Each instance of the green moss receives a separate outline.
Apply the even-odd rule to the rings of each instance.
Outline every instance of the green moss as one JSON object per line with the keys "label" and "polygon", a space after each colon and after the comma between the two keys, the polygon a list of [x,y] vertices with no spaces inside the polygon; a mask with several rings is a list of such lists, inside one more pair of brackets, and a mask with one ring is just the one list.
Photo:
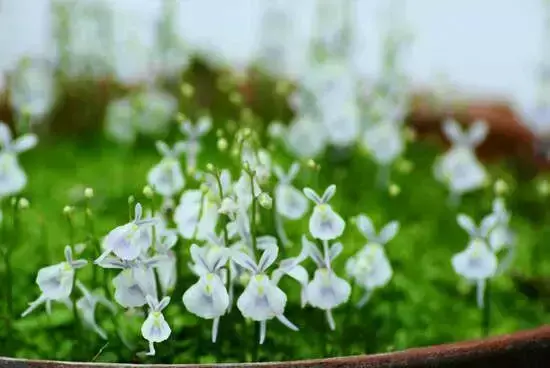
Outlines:
{"label": "green moss", "polygon": [[[282,287],[289,295],[286,316],[302,329],[295,334],[275,320],[268,322],[268,340],[256,351],[254,324],[245,321],[235,308],[222,318],[217,346],[210,342],[210,322],[198,319],[183,309],[180,295],[174,295],[166,316],[173,329],[173,335],[167,343],[158,345],[158,357],[141,361],[135,355],[146,347],[139,333],[140,318],[121,314],[118,318],[119,331],[106,310],[99,310],[99,319],[110,335],[123,331],[133,349],[126,348],[119,339],[113,338],[107,346],[91,332],[85,331],[78,349],[72,343],[72,314],[63,306],[55,303],[51,317],[39,310],[24,319],[16,319],[9,337],[7,328],[0,328],[0,354],[16,357],[89,361],[104,347],[97,361],[184,363],[236,362],[250,359],[257,354],[259,360],[288,360],[389,351],[480,337],[480,315],[475,303],[475,290],[461,281],[451,268],[450,257],[464,247],[467,237],[455,222],[456,212],[448,208],[446,191],[432,178],[431,167],[436,150],[429,145],[418,143],[409,149],[408,155],[417,168],[409,175],[394,173],[393,180],[403,189],[396,198],[375,187],[376,167],[358,151],[336,161],[328,159],[321,161],[322,170],[318,178],[307,172],[300,177],[296,186],[310,185],[319,188],[335,182],[338,188],[333,205],[347,220],[363,211],[371,216],[378,226],[392,219],[400,220],[402,227],[398,235],[386,248],[394,270],[394,276],[389,286],[376,292],[371,301],[360,311],[350,303],[334,310],[337,330],[330,333],[320,310],[299,308],[299,289],[292,280],[282,280]],[[61,139],[24,154],[21,161],[29,176],[29,184],[23,195],[30,200],[31,208],[22,215],[22,230],[12,258],[15,269],[14,290],[16,315],[24,310],[28,302],[36,298],[38,290],[34,282],[38,268],[62,260],[62,249],[68,242],[68,229],[61,211],[65,205],[76,205],[77,241],[84,241],[82,197],[84,187],[94,187],[95,195],[92,204],[98,234],[104,234],[128,218],[127,196],[134,195],[140,200],[147,170],[159,159],[151,141],[129,150],[99,140],[71,141]],[[539,230],[546,220],[543,204],[533,194],[531,182],[519,179],[511,202],[514,228],[518,231],[518,255],[512,274],[531,275],[533,245],[539,247],[535,261],[539,276],[550,272],[548,243],[550,234]],[[492,334],[499,334],[539,326],[547,321],[544,298],[528,297],[509,274],[494,279],[492,301]],[[490,210],[492,195],[488,189],[465,197],[459,209],[477,218]],[[335,266],[341,275],[345,261],[366,242],[349,221],[343,240],[344,253],[337,261]],[[302,233],[307,230],[307,222],[287,223],[289,235],[297,245]],[[214,142],[209,142],[203,159],[217,163],[217,154],[213,152]],[[181,281],[190,286],[194,278],[187,273]],[[511,172],[505,167],[492,167],[494,173]],[[354,290],[353,298],[356,302],[360,296],[359,290]],[[5,300],[5,287],[1,287],[1,301]],[[82,274],[85,278],[90,276],[87,269]],[[290,159],[281,155],[287,165]],[[297,247],[287,253],[298,253]]]}

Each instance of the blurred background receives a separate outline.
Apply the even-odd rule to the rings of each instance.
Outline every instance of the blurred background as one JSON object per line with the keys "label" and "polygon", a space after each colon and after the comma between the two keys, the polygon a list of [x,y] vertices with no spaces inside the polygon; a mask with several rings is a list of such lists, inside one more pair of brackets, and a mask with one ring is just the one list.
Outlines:
{"label": "blurred background", "polygon": [[[242,69],[256,60],[261,51],[263,15],[271,2],[256,0],[237,0],[230,2],[214,0],[1,0],[0,5],[0,74],[12,74],[24,59],[44,60],[57,65],[66,62],[72,73],[77,74],[90,65],[97,76],[112,71],[119,80],[128,83],[142,82],[155,73],[160,73],[185,62],[183,56],[207,54],[211,62]],[[361,76],[366,78],[376,76],[381,68],[381,37],[388,24],[400,22],[410,29],[413,38],[405,65],[413,84],[417,86],[451,87],[468,92],[501,96],[524,103],[531,101],[536,93],[537,69],[543,56],[544,1],[538,0],[450,0],[443,3],[427,0],[401,1],[392,9],[390,2],[379,0],[350,1],[352,18],[350,24],[353,29],[353,65]],[[273,3],[284,3],[291,24],[276,36],[285,40],[288,50],[285,72],[291,75],[299,74],[307,65],[305,47],[313,31],[316,0],[278,0]],[[156,48],[165,50],[167,55],[160,58],[152,51]],[[331,22],[338,22],[334,13]],[[56,22],[59,18],[64,18],[60,25]]]}

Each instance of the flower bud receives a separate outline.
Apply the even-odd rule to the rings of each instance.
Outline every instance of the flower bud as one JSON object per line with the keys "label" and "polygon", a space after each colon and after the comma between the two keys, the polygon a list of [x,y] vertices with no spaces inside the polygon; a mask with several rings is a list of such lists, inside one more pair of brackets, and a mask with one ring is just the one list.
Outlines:
{"label": "flower bud", "polygon": [[134,203],[135,201],[135,197],[132,195],[128,197],[128,204],[130,204],[130,205]]}
{"label": "flower bud", "polygon": [[284,125],[280,122],[278,121],[274,121],[270,124],[269,124],[267,132],[268,132],[268,136],[272,138],[279,138],[283,136],[285,129]]}
{"label": "flower bud", "polygon": [[211,163],[207,163],[206,166],[207,171],[213,172],[215,168],[213,164]]}
{"label": "flower bud", "polygon": [[143,189],[143,194],[146,198],[150,199],[153,198],[154,194],[154,192],[152,188],[148,185],[146,185]]}
{"label": "flower bud", "polygon": [[266,209],[271,209],[272,207],[272,203],[273,201],[271,197],[268,193],[264,192],[261,192],[258,197],[258,201],[260,205],[261,206]]}
{"label": "flower bud", "polygon": [[413,170],[414,166],[414,165],[411,161],[404,159],[397,161],[397,170],[402,173],[404,174],[408,174],[409,173]]}
{"label": "flower bud", "polygon": [[504,195],[509,192],[509,187],[507,183],[503,180],[502,179],[498,179],[494,184],[494,191],[497,196],[501,196]]}
{"label": "flower bud", "polygon": [[391,183],[388,189],[389,193],[390,196],[394,197],[400,194],[401,190],[401,189],[398,185]]}
{"label": "flower bud", "polygon": [[550,183],[547,181],[549,180],[543,179],[545,180],[540,180],[537,184],[537,190],[540,196],[541,195],[543,197],[547,197],[550,193]]}
{"label": "flower bud", "polygon": [[218,150],[222,152],[226,151],[228,147],[228,143],[226,139],[222,137],[223,138],[218,139],[217,144]]}
{"label": "flower bud", "polygon": [[210,189],[205,183],[203,183],[200,185],[200,189],[202,193],[208,193]]}
{"label": "flower bud", "polygon": [[19,209],[25,209],[29,208],[30,204],[28,200],[25,198],[23,197],[19,199],[19,201],[18,205]]}
{"label": "flower bud", "polygon": [[72,214],[73,210],[73,207],[72,207],[68,205],[63,208],[63,213],[64,215],[68,215]]}
{"label": "flower bud", "polygon": [[191,85],[187,83],[186,83],[181,86],[181,92],[183,96],[188,98],[193,96],[194,94],[194,87]]}
{"label": "flower bud", "polygon": [[94,191],[93,189],[88,187],[89,188],[85,188],[84,193],[85,198],[91,199],[94,195]]}
{"label": "flower bud", "polygon": [[227,197],[222,200],[218,213],[222,214],[229,215],[233,214],[237,212],[239,208],[236,202],[232,199],[228,197]]}

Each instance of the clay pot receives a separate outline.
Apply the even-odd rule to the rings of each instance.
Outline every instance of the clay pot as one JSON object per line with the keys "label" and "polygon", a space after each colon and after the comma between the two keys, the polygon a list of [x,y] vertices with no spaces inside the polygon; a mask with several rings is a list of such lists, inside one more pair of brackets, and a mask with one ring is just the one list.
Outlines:
{"label": "clay pot", "polygon": [[[380,354],[285,362],[235,364],[205,365],[200,365],[200,367],[249,367],[282,368],[331,367],[336,368],[382,367],[403,368],[423,367],[460,368],[478,368],[496,367],[500,368],[547,367],[550,361],[550,325],[532,330],[481,340],[410,349],[399,352]],[[115,365],[99,363],[80,363],[0,358],[0,367],[10,368],[33,367],[56,368],[87,368],[114,367]],[[199,367],[198,365],[174,365],[165,367]]]}

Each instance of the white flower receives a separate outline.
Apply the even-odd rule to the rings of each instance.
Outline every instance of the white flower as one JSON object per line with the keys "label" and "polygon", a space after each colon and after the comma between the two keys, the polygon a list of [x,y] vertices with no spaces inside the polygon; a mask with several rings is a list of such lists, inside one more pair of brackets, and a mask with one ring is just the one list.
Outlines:
{"label": "white flower", "polygon": [[42,117],[48,112],[53,105],[55,97],[55,83],[52,66],[46,61],[37,62],[28,62],[10,78],[10,97],[12,105],[19,113],[24,112],[33,117]]}
{"label": "white flower", "polygon": [[477,238],[471,240],[465,250],[453,256],[452,263],[456,273],[469,280],[475,281],[493,277],[497,269],[497,257],[490,249],[484,240]]}
{"label": "white flower", "polygon": [[134,125],[134,121],[137,115],[131,100],[127,97],[122,99],[114,100],[108,104],[105,116],[105,133],[107,137],[118,143],[129,144],[133,143],[136,139],[137,133]]}
{"label": "white flower", "polygon": [[335,239],[342,235],[345,228],[345,222],[339,214],[334,211],[328,202],[334,195],[336,190],[336,185],[329,185],[321,197],[314,191],[310,188],[305,187],[303,191],[306,197],[313,201],[315,205],[313,212],[309,220],[309,229],[312,236],[321,240],[330,240]]}
{"label": "white flower", "polygon": [[392,274],[392,269],[383,248],[380,244],[373,243],[365,245],[363,249],[354,257],[349,259],[346,265],[346,269],[349,275],[353,277],[356,281],[368,291],[384,286],[390,281]]}
{"label": "white flower", "polygon": [[167,132],[169,128],[169,124],[178,107],[178,102],[176,98],[165,92],[158,90],[151,90],[149,89],[135,96],[134,106],[136,107],[136,118],[134,123],[138,132],[147,135],[157,136]]}
{"label": "white flower", "polygon": [[303,244],[307,249],[309,257],[316,263],[317,267],[312,280],[308,285],[306,290],[307,302],[313,306],[320,309],[325,310],[330,329],[335,330],[335,325],[331,310],[344,303],[349,299],[351,292],[351,287],[349,283],[335,274],[331,267],[331,263],[341,252],[343,248],[342,243],[335,243],[329,248],[325,240],[325,255],[321,253],[315,244],[303,237]]}
{"label": "white flower", "polygon": [[13,139],[9,126],[3,122],[0,121],[0,144],[5,152],[9,152],[15,154],[21,153],[26,151],[35,147],[38,142],[38,137],[34,134],[26,134],[19,137],[15,139]]}
{"label": "white flower", "polygon": [[486,216],[482,221],[480,227],[476,227],[472,219],[466,215],[460,214],[457,217],[457,221],[462,228],[467,231],[470,236],[470,240],[468,245],[464,251],[458,253],[453,256],[451,262],[455,272],[470,281],[476,282],[477,286],[477,302],[479,307],[483,308],[484,304],[483,302],[486,279],[493,277],[496,273],[498,268],[498,259],[487,243],[486,239],[490,232],[496,225],[498,218],[493,214]]}
{"label": "white flower", "polygon": [[117,303],[122,306],[127,308],[140,307],[146,303],[146,295],[156,295],[156,288],[153,270],[145,267],[123,269],[118,275],[113,278],[112,283],[115,289],[114,298]]}
{"label": "white flower", "polygon": [[2,151],[0,151],[0,197],[5,197],[19,193],[26,185],[27,181],[27,176],[19,164],[17,154],[28,150],[36,146],[38,140],[35,134],[26,134],[13,140],[11,132],[8,126],[4,123],[0,121],[0,144],[2,147]]}
{"label": "white flower", "polygon": [[76,305],[77,308],[80,312],[83,322],[99,335],[101,338],[106,340],[108,338],[106,333],[97,323],[95,319],[95,310],[98,304],[104,305],[111,313],[116,314],[116,306],[102,295],[93,293],[87,290],[81,282],[77,280],[76,285],[83,295],[82,297],[77,300]]}
{"label": "white flower", "polygon": [[142,306],[146,303],[145,297],[148,295],[157,296],[157,291],[155,279],[154,268],[166,261],[166,255],[158,255],[150,258],[146,258],[141,256],[133,260],[124,260],[111,256],[107,256],[98,263],[99,267],[108,268],[121,269],[122,271],[112,280],[115,290],[114,298],[121,306],[130,308]]}
{"label": "white flower", "polygon": [[498,222],[498,216],[494,214],[490,214],[484,217],[481,222],[479,227],[476,226],[472,218],[464,214],[458,214],[457,217],[457,222],[461,228],[465,230],[472,239],[476,238],[480,238],[484,240],[488,237],[489,233],[494,229]]}
{"label": "white flower", "polygon": [[179,203],[174,212],[174,220],[181,236],[186,239],[192,239],[205,240],[208,234],[214,232],[219,217],[217,204],[211,200],[211,197],[200,190],[185,190],[182,195]]}
{"label": "white flower", "polygon": [[163,157],[161,161],[150,170],[147,177],[147,181],[156,192],[165,197],[170,197],[182,190],[185,184],[184,176],[179,162],[178,157],[182,149],[181,145],[176,144],[174,148],[170,149],[164,142],[158,141],[156,143],[157,150]]}
{"label": "white flower", "polygon": [[235,217],[237,212],[239,211],[239,207],[237,203],[233,198],[229,197],[225,197],[222,201],[220,206],[218,210],[218,213],[227,215],[228,217],[233,218]]}
{"label": "white flower", "polygon": [[190,121],[186,121],[181,124],[180,129],[181,131],[186,137],[184,144],[186,154],[187,166],[188,170],[195,170],[197,163],[198,155],[201,149],[200,142],[201,137],[205,136],[210,130],[212,126],[212,122],[210,117],[204,116],[199,119],[196,125],[193,125]]}
{"label": "white flower", "polygon": [[257,151],[247,145],[242,148],[241,160],[243,164],[247,163],[250,169],[255,172],[255,177],[259,183],[266,183],[269,179],[271,175],[271,159],[270,155],[267,150],[261,149]]}
{"label": "white flower", "polygon": [[17,194],[23,190],[27,183],[27,176],[19,164],[16,156],[13,153],[1,151],[0,154],[0,197],[6,197]]}
{"label": "white flower", "polygon": [[48,310],[50,301],[64,301],[68,299],[72,291],[75,270],[83,267],[87,264],[87,260],[73,260],[72,248],[68,245],[64,248],[65,261],[57,264],[45,267],[39,270],[36,281],[41,293],[40,297],[29,305],[29,308],[22,313],[22,318],[30,313],[40,305],[46,302]]}
{"label": "white flower", "polygon": [[346,273],[365,289],[365,294],[357,305],[359,308],[365,305],[370,298],[374,289],[385,286],[391,279],[393,273],[391,265],[385,253],[384,248],[385,244],[394,238],[399,228],[399,223],[394,220],[383,227],[379,234],[376,234],[373,224],[368,216],[362,214],[357,217],[357,226],[360,231],[369,241],[357,254],[346,261]]}
{"label": "white flower", "polygon": [[219,319],[227,310],[229,306],[229,296],[221,277],[221,272],[228,260],[228,252],[227,248],[219,247],[213,252],[206,247],[200,248],[194,244],[191,247],[191,256],[195,264],[194,269],[200,276],[199,280],[185,292],[182,299],[185,306],[190,312],[204,319],[213,319],[212,342],[216,341]]}
{"label": "white flower", "polygon": [[301,191],[300,191],[291,184],[293,179],[296,177],[299,171],[299,164],[296,162],[291,165],[288,173],[285,173],[281,167],[276,165],[274,168],[274,172],[279,181],[275,188],[275,199],[276,211],[283,216],[289,219],[296,220],[301,218],[308,209],[308,202]]}
{"label": "white flower", "polygon": [[509,226],[510,218],[510,214],[505,207],[504,199],[498,198],[493,201],[493,213],[496,217],[496,223],[494,227],[490,232],[488,237],[488,241],[491,248],[496,254],[499,251],[514,244],[515,240],[515,236]]}
{"label": "white flower", "polygon": [[384,166],[389,165],[403,153],[405,147],[404,140],[402,136],[400,126],[388,120],[385,120],[372,125],[367,128],[364,133],[362,143],[377,163]]}
{"label": "white flower", "polygon": [[323,125],[315,123],[312,116],[300,116],[290,124],[286,137],[287,144],[294,154],[300,158],[312,158],[318,156],[326,147],[328,138],[328,134]]}
{"label": "white flower", "polygon": [[359,111],[354,101],[346,101],[340,105],[335,110],[333,105],[334,101],[329,105],[331,109],[323,112],[322,121],[328,134],[328,141],[337,146],[350,146],[357,140],[360,131],[359,116]]}
{"label": "white flower", "polygon": [[305,243],[308,239],[304,236],[302,239],[302,250],[298,256],[285,259],[281,261],[279,267],[272,273],[272,280],[276,285],[284,275],[288,275],[299,283],[301,287],[301,306],[305,307],[307,303],[307,289],[309,282],[309,276],[305,268],[299,264],[308,258],[308,249]]}
{"label": "white flower", "polygon": [[150,308],[149,313],[141,328],[141,334],[149,343],[149,352],[146,354],[151,356],[155,355],[154,343],[159,343],[168,339],[171,333],[171,329],[166,321],[162,312],[168,305],[170,301],[170,297],[164,297],[159,303],[155,297],[148,295],[146,297],[149,308]]}
{"label": "white flower", "polygon": [[[244,171],[242,171],[241,175],[238,180],[234,185],[233,189],[238,201],[239,206],[244,208],[248,208],[251,204],[253,200],[253,196],[256,197],[260,195],[261,189],[255,176],[251,179],[249,174]],[[253,184],[253,192],[251,187]]]}
{"label": "white flower", "polygon": [[285,294],[270,278],[266,273],[267,269],[275,262],[278,254],[278,250],[277,246],[269,243],[266,247],[258,263],[254,262],[247,254],[236,250],[232,254],[232,259],[241,267],[251,272],[251,276],[247,286],[237,301],[237,307],[245,317],[260,322],[260,345],[264,341],[266,333],[266,321],[275,317],[287,327],[296,331],[298,328],[293,324],[283,315],[286,304],[287,298]]}
{"label": "white flower", "polygon": [[101,262],[108,254],[113,253],[122,260],[134,260],[150,247],[151,243],[151,239],[149,235],[148,228],[156,223],[157,219],[142,219],[142,207],[138,202],[135,206],[135,216],[134,220],[124,225],[119,226],[114,229],[106,236],[104,241],[105,251],[95,261],[96,264]]}
{"label": "white flower", "polygon": [[434,174],[437,180],[448,184],[452,192],[458,194],[462,194],[479,188],[483,186],[487,179],[487,174],[485,169],[476,156],[474,150],[485,138],[488,132],[488,127],[486,123],[482,121],[478,121],[473,124],[468,132],[463,132],[458,124],[453,120],[444,121],[443,130],[448,139],[452,142],[452,148],[437,160],[434,167]]}
{"label": "white flower", "polygon": [[176,255],[172,249],[177,242],[177,234],[175,230],[165,230],[157,228],[156,231],[157,238],[155,246],[156,253],[164,257],[156,263],[155,267],[158,277],[160,286],[164,295],[165,295],[175,287],[177,280],[177,259]]}

